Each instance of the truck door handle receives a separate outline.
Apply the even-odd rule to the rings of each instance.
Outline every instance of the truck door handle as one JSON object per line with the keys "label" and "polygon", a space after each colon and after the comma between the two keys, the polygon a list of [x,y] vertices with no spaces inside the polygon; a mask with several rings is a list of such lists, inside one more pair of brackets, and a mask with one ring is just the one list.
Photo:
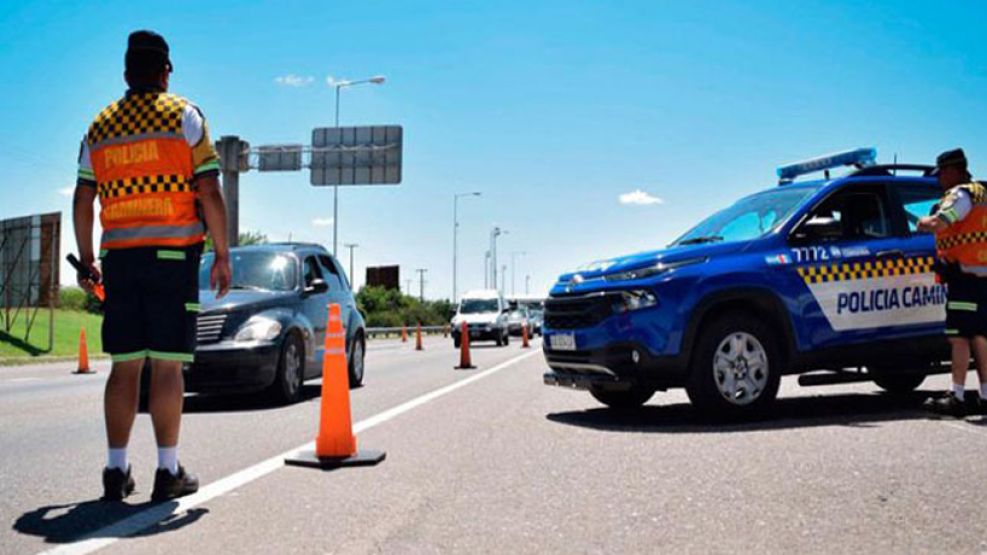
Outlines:
{"label": "truck door handle", "polygon": [[876,258],[882,258],[897,257],[904,258],[904,252],[901,250],[895,249],[890,250],[880,251],[876,253]]}

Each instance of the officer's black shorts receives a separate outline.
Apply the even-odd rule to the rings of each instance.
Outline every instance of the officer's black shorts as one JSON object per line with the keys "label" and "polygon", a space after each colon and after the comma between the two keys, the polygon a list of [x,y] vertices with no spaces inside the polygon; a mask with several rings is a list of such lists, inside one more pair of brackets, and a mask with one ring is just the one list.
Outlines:
{"label": "officer's black shorts", "polygon": [[102,256],[102,271],[106,294],[102,332],[103,349],[117,362],[145,358],[191,362],[195,349],[199,291],[198,276],[202,245],[190,247],[153,247],[109,250]]}
{"label": "officer's black shorts", "polygon": [[987,336],[987,279],[967,274],[949,279],[947,283],[948,289],[946,311],[946,335],[952,337],[958,337],[971,338],[975,336]]}

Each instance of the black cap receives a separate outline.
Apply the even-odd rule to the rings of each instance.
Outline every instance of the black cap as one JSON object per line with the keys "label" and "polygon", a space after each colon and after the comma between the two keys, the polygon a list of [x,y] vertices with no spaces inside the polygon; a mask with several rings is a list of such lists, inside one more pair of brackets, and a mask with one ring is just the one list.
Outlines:
{"label": "black cap", "polygon": [[961,148],[945,151],[939,155],[936,160],[936,169],[934,173],[938,173],[943,168],[949,166],[958,166],[965,170],[967,169],[968,162],[964,152]]}
{"label": "black cap", "polygon": [[128,38],[128,46],[125,58],[126,69],[164,70],[172,71],[173,67],[169,57],[170,52],[168,44],[160,34],[149,30],[139,30],[130,34]]}

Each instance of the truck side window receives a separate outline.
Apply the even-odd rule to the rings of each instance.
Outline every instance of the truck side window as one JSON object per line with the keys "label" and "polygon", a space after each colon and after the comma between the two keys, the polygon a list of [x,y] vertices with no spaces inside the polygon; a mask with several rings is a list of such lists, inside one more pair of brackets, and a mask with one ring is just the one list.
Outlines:
{"label": "truck side window", "polygon": [[825,201],[813,211],[813,217],[818,217],[831,219],[838,223],[841,229],[840,240],[858,240],[890,237],[892,233],[892,227],[886,202],[885,195],[873,190],[856,190],[852,189],[839,192]]}
{"label": "truck side window", "polygon": [[312,281],[316,279],[322,279],[322,275],[319,269],[314,257],[310,256],[305,258],[303,265],[303,270],[305,286],[311,285]]}
{"label": "truck side window", "polygon": [[928,186],[906,186],[899,189],[898,193],[902,202],[907,220],[909,231],[913,234],[919,234],[917,227],[918,220],[923,217],[930,215],[943,193],[934,187]]}
{"label": "truck side window", "polygon": [[326,280],[329,285],[330,289],[338,291],[347,289],[336,267],[330,257],[321,254],[318,258],[322,266],[326,271],[327,276]]}

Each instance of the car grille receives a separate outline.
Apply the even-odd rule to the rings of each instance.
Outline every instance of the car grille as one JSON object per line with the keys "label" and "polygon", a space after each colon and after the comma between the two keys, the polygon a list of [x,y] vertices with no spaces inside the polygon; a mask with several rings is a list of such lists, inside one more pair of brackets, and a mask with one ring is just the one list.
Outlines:
{"label": "car grille", "polygon": [[553,329],[575,329],[593,326],[608,317],[613,313],[612,305],[613,301],[612,295],[604,293],[595,293],[586,295],[571,297],[555,297],[545,300],[544,326]]}
{"label": "car grille", "polygon": [[227,314],[223,313],[222,314],[202,315],[197,318],[197,342],[201,344],[217,342],[221,338],[225,322],[227,318]]}

